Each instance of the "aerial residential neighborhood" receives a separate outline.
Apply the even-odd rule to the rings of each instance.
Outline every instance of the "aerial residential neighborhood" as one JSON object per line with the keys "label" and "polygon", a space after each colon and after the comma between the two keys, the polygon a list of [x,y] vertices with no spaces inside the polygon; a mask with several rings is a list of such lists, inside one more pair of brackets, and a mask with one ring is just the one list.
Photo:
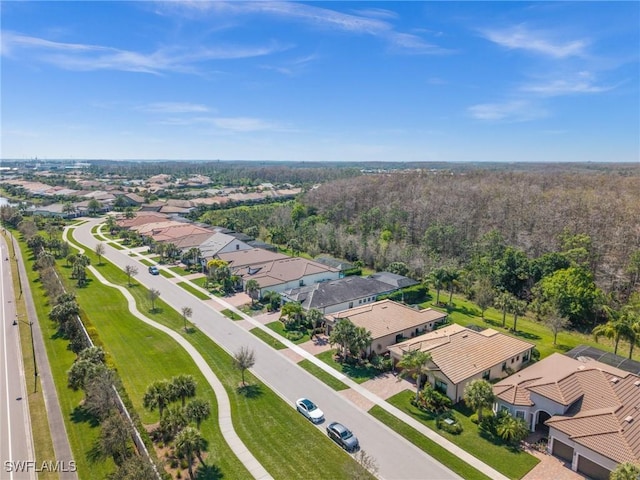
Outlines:
{"label": "aerial residential neighborhood", "polygon": [[0,231],[0,480],[640,480],[640,2],[412,1],[199,0],[195,1],[1,1]]}

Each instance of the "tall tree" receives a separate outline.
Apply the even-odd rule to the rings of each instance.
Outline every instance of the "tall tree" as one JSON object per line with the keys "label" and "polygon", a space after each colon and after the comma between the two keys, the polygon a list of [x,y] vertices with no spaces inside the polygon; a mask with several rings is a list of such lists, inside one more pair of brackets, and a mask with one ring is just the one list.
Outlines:
{"label": "tall tree", "polygon": [[128,281],[128,286],[131,287],[131,278],[137,275],[138,274],[138,270],[136,266],[132,265],[126,265],[124,270],[126,275],[127,275]]}
{"label": "tall tree", "polygon": [[355,334],[356,327],[351,320],[347,318],[344,318],[337,321],[330,333],[329,340],[330,345],[332,346],[337,344],[339,346],[338,351],[339,356],[343,359],[346,358],[349,346]]}
{"label": "tall tree", "polygon": [[100,430],[100,445],[102,453],[105,457],[112,457],[117,465],[122,464],[127,457],[130,456],[131,429],[119,413],[113,413],[102,422]]}
{"label": "tall tree", "polygon": [[557,342],[557,336],[559,332],[563,330],[567,326],[569,322],[567,318],[562,316],[559,308],[553,304],[547,305],[542,307],[543,322],[552,332],[554,336],[553,345],[556,346]]}
{"label": "tall tree", "polygon": [[412,350],[404,353],[397,365],[401,370],[398,377],[402,379],[409,377],[415,379],[416,385],[416,395],[415,400],[418,401],[421,388],[421,379],[423,375],[427,375],[430,370],[429,363],[431,360],[431,353],[419,350]]}
{"label": "tall tree", "polygon": [[477,411],[478,422],[482,422],[482,417],[483,409],[491,407],[494,399],[494,395],[492,387],[490,383],[483,379],[477,379],[471,381],[464,387],[463,398],[468,407]]}
{"label": "tall tree", "polygon": [[104,243],[97,243],[94,249],[95,254],[98,256],[98,264],[102,266],[102,256],[104,255],[105,251],[105,247]]}
{"label": "tall tree", "polygon": [[184,330],[187,331],[187,319],[191,317],[193,312],[191,308],[186,306],[181,308],[181,310],[184,322]]}
{"label": "tall tree", "polygon": [[286,325],[297,325],[302,318],[304,311],[300,303],[298,302],[287,302],[282,306],[280,318]]}
{"label": "tall tree", "polygon": [[515,299],[510,305],[510,311],[513,315],[513,331],[517,333],[517,323],[518,317],[524,315],[527,311],[528,306],[526,302],[522,300]]}
{"label": "tall tree", "polygon": [[153,411],[157,408],[159,412],[159,416],[162,417],[166,406],[174,399],[171,384],[168,380],[161,380],[159,381],[155,381],[148,386],[143,397],[143,406],[149,410]]}
{"label": "tall tree", "polygon": [[181,430],[178,434],[175,441],[176,453],[181,457],[186,459],[188,464],[188,469],[191,480],[194,480],[193,467],[194,455],[198,458],[201,464],[203,464],[202,453],[207,447],[207,443],[198,430],[192,427],[188,426]]}
{"label": "tall tree", "polygon": [[234,367],[241,371],[242,381],[243,386],[246,384],[245,379],[245,371],[255,365],[255,354],[253,350],[248,347],[243,346],[234,355]]}
{"label": "tall tree", "polygon": [[156,300],[160,297],[161,293],[159,290],[152,288],[151,290],[150,288],[148,295],[151,302],[151,307],[152,305],[151,311],[154,312],[156,311],[155,304]]}
{"label": "tall tree", "polygon": [[451,267],[446,270],[445,283],[449,291],[449,299],[448,304],[452,306],[452,298],[454,289],[458,280],[460,276],[460,271],[456,268]]}
{"label": "tall tree", "polygon": [[251,279],[246,282],[245,286],[245,290],[251,299],[253,306],[258,299],[260,291],[260,285],[255,279]]}
{"label": "tall tree", "polygon": [[447,277],[447,269],[443,267],[439,267],[431,271],[428,277],[428,281],[436,288],[436,305],[440,304],[439,300],[440,290],[445,286]]}
{"label": "tall tree", "polygon": [[196,388],[197,384],[193,376],[185,374],[181,374],[176,376],[171,379],[171,385],[173,390],[173,394],[175,397],[180,399],[183,407],[185,406],[186,399],[189,398],[195,397],[196,393]]}
{"label": "tall tree", "polygon": [[494,305],[502,311],[502,327],[505,328],[506,326],[506,314],[510,309],[512,303],[517,299],[513,295],[508,292],[501,292],[494,300]]}
{"label": "tall tree", "polygon": [[198,429],[200,428],[201,423],[205,420],[210,416],[211,408],[210,402],[206,400],[198,398],[196,398],[187,403],[185,410],[185,414],[188,420],[195,422]]}
{"label": "tall tree", "polygon": [[481,315],[483,320],[485,319],[485,312],[488,307],[492,305],[495,294],[494,290],[488,277],[483,277],[476,283],[475,290],[475,294],[474,299],[476,304],[480,307],[481,311]]}

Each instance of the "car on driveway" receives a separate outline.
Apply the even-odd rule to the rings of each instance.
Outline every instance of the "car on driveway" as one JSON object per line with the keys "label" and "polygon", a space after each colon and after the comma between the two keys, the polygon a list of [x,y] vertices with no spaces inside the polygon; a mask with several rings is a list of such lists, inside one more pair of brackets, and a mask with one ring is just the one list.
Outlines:
{"label": "car on driveway", "polygon": [[301,398],[296,401],[296,407],[299,412],[314,423],[321,423],[324,419],[324,415],[321,409],[316,406],[312,401],[306,398]]}
{"label": "car on driveway", "polygon": [[349,452],[353,452],[359,450],[359,442],[356,436],[345,426],[338,422],[333,422],[328,425],[326,429],[328,436],[343,448]]}
{"label": "car on driveway", "polygon": [[158,267],[154,265],[155,266],[149,266],[149,268],[148,270],[150,274],[155,275],[159,275],[159,271]]}

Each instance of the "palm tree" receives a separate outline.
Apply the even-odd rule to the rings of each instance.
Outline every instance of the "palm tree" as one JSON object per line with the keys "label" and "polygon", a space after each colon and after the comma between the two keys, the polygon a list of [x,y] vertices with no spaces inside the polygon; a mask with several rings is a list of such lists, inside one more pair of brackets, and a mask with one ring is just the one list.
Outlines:
{"label": "palm tree", "polygon": [[622,338],[629,337],[631,333],[630,331],[631,326],[626,315],[622,315],[620,311],[608,309],[609,320],[605,323],[597,326],[592,330],[596,343],[601,335],[614,341],[614,354],[617,354],[619,343]]}
{"label": "palm tree", "polygon": [[494,300],[494,305],[502,311],[502,327],[505,328],[506,324],[506,314],[509,309],[511,304],[515,299],[515,298],[511,293],[507,292],[501,292]]}
{"label": "palm tree", "polygon": [[452,297],[454,288],[460,276],[460,271],[454,268],[450,268],[446,270],[445,284],[448,286],[449,292],[449,300],[448,304],[451,305],[452,303]]}
{"label": "palm tree", "polygon": [[205,420],[210,416],[211,407],[209,401],[202,399],[196,398],[187,403],[185,410],[185,415],[189,421],[194,421],[199,430],[201,423]]}
{"label": "palm tree", "polygon": [[197,384],[195,380],[191,375],[182,374],[172,378],[171,383],[173,391],[173,395],[177,398],[181,398],[182,406],[185,407],[186,398],[195,397]]}
{"label": "palm tree", "polygon": [[177,434],[175,442],[176,452],[181,458],[186,458],[188,465],[188,469],[190,477],[193,480],[193,464],[194,456],[197,456],[201,464],[203,464],[202,453],[207,447],[207,443],[198,430],[188,425]]}
{"label": "palm tree", "polygon": [[428,280],[436,289],[437,294],[436,299],[436,305],[439,305],[439,295],[441,290],[445,284],[447,277],[447,269],[442,267],[435,269],[431,271],[428,277]]}
{"label": "palm tree", "polygon": [[304,311],[300,303],[298,302],[286,302],[282,308],[280,318],[286,325],[292,324],[297,325],[301,319]]}
{"label": "palm tree", "polygon": [[373,340],[372,335],[370,331],[363,327],[356,327],[352,338],[350,344],[350,349],[352,354],[360,358],[364,357]]}
{"label": "palm tree", "polygon": [[110,234],[113,234],[117,227],[117,225],[116,218],[112,215],[108,215],[105,222]]}
{"label": "palm tree", "polygon": [[324,320],[324,315],[318,309],[312,308],[306,314],[306,319],[309,324],[313,330],[313,333],[315,333],[315,329],[321,327]]}
{"label": "palm tree", "polygon": [[182,308],[182,314],[184,321],[184,328],[186,332],[187,330],[187,319],[191,317],[192,315],[192,309],[189,307],[185,307],[187,306],[183,307]]}
{"label": "palm tree", "polygon": [[504,415],[499,421],[496,430],[496,432],[501,439],[509,443],[514,444],[519,442],[525,438],[529,434],[529,430],[525,421],[521,419],[517,419],[510,415]]}
{"label": "palm tree", "polygon": [[242,346],[239,351],[234,354],[234,366],[241,371],[242,379],[242,385],[245,386],[245,377],[244,375],[246,370],[254,366],[255,362],[255,355],[254,351],[247,347]]}
{"label": "palm tree", "polygon": [[162,417],[165,408],[173,399],[171,383],[165,379],[160,381],[155,381],[148,386],[143,398],[143,406],[152,411],[157,408],[159,412],[159,416]]}
{"label": "palm tree", "polygon": [[640,464],[634,464],[630,462],[625,462],[617,465],[617,466],[611,473],[608,480],[637,480],[640,476]]}
{"label": "palm tree", "polygon": [[402,379],[409,377],[414,378],[416,382],[416,395],[415,400],[418,401],[421,388],[421,378],[423,375],[427,375],[430,370],[428,363],[431,361],[431,354],[417,349],[405,352],[399,362],[397,363],[397,367],[402,369],[398,377]]}
{"label": "palm tree", "polygon": [[483,408],[487,408],[491,407],[494,399],[495,398],[491,384],[487,381],[483,379],[477,379],[470,382],[464,387],[463,398],[468,407],[477,411],[478,422],[482,421]]}
{"label": "palm tree", "polygon": [[260,290],[260,286],[258,282],[254,279],[251,279],[246,282],[245,286],[245,290],[246,292],[250,297],[252,301],[252,305],[255,304],[256,300],[258,299]]}
{"label": "palm tree", "polygon": [[518,317],[525,314],[528,306],[526,302],[522,300],[514,299],[510,305],[510,311],[513,315],[514,324],[513,329],[514,332],[517,332],[517,321]]}
{"label": "palm tree", "polygon": [[343,359],[345,359],[347,355],[347,351],[350,344],[355,333],[356,327],[350,319],[345,318],[339,320],[332,329],[329,338],[329,342],[331,346],[335,345],[339,345],[338,352],[339,356]]}

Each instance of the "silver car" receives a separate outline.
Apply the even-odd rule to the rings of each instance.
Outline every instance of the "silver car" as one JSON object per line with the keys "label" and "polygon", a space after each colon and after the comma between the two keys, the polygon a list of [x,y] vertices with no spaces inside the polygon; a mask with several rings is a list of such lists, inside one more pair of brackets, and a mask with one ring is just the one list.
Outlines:
{"label": "silver car", "polygon": [[301,398],[296,401],[296,407],[299,412],[314,423],[319,423],[324,421],[324,415],[322,411],[310,400],[306,398]]}
{"label": "silver car", "polygon": [[328,425],[326,429],[328,436],[343,448],[349,452],[353,452],[359,450],[359,442],[356,436],[346,427],[340,423],[336,422],[333,422]]}

